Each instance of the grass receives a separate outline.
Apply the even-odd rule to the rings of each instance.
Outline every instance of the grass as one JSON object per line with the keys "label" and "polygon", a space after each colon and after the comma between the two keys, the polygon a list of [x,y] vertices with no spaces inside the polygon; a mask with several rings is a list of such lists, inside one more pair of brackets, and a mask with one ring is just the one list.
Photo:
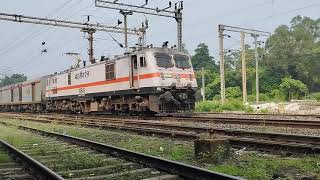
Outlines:
{"label": "grass", "polygon": [[[103,154],[95,154],[75,148],[71,148],[66,144],[59,144],[59,147],[55,144],[50,144],[46,142],[55,140],[52,138],[46,138],[35,134],[31,134],[27,132],[21,131],[15,128],[7,127],[0,125],[0,139],[1,139],[18,148],[29,147],[28,149],[22,149],[26,154],[30,155],[40,162],[56,171],[65,171],[65,175],[69,175],[68,170],[79,169],[83,169],[96,167],[116,165],[122,163],[122,160],[114,159],[109,159]],[[4,154],[0,152],[0,162],[6,162],[10,159]],[[56,153],[68,149],[66,148],[70,149],[66,152],[62,153]],[[41,158],[41,156],[49,156],[53,156],[49,158]],[[57,144],[60,141],[56,141]]]}
{"label": "grass", "polygon": [[31,122],[5,119],[5,121],[8,122],[60,133],[66,133],[70,135],[108,144],[127,149],[160,157],[203,167],[211,170],[236,176],[240,176],[249,179],[270,179],[274,177],[279,177],[283,179],[294,179],[294,175],[299,174],[303,174],[316,177],[320,179],[320,156],[313,156],[311,155],[287,157],[279,156],[272,156],[254,152],[241,155],[236,155],[234,153],[226,158],[219,159],[218,163],[205,163],[197,161],[195,159],[193,143],[191,142],[176,141],[169,138],[148,137],[120,131],[110,131],[72,126],[66,126],[54,124],[44,124]]}
{"label": "grass", "polygon": [[237,176],[243,176],[249,179],[294,179],[298,178],[297,175],[298,174],[302,175],[300,177],[305,175],[313,177],[315,180],[320,178],[320,155],[311,156],[289,157],[273,156],[267,155],[263,155],[256,153],[250,153],[230,160],[220,165],[209,165],[208,169],[219,172],[223,173],[230,174]]}
{"label": "grass", "polygon": [[232,111],[240,111],[251,112],[253,111],[250,107],[243,104],[242,101],[236,100],[229,100],[223,104],[219,101],[210,101],[198,102],[196,105],[196,111],[199,112],[215,112]]}
{"label": "grass", "polygon": [[178,161],[184,160],[189,163],[192,163],[193,157],[193,143],[180,141],[174,141],[169,138],[145,137],[146,136],[135,135],[118,131],[108,131],[97,129],[84,128],[75,126],[71,126],[67,127],[62,125],[52,124],[43,124],[28,122],[23,122],[15,120],[11,120],[9,121],[22,125],[26,125],[30,126],[44,130],[61,133],[66,133],[70,135],[104,143],[115,146],[120,147],[134,151],[142,152],[148,154],[154,155],[160,157]]}
{"label": "grass", "polygon": [[317,93],[313,93],[309,95],[311,100],[312,99],[319,101],[317,102],[320,102],[320,92],[315,92]]}
{"label": "grass", "polygon": [[8,155],[8,154],[0,149],[0,163],[7,163],[12,162],[12,160]]}

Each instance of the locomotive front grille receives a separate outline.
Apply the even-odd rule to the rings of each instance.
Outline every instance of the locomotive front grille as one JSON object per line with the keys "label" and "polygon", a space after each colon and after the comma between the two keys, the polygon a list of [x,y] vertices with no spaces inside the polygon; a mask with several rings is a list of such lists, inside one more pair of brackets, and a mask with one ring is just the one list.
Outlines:
{"label": "locomotive front grille", "polygon": [[195,107],[194,103],[189,103],[185,104],[178,106],[174,104],[166,104],[160,105],[160,113],[164,114],[181,113],[193,113]]}

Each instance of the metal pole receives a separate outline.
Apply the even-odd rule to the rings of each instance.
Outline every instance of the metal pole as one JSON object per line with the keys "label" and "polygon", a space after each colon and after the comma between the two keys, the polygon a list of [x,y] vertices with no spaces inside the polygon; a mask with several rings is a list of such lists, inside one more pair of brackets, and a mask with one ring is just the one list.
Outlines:
{"label": "metal pole", "polygon": [[242,79],[243,95],[243,103],[246,104],[247,102],[247,89],[246,84],[247,86],[246,82],[247,80],[246,75],[246,63],[245,54],[246,56],[245,49],[245,33],[243,32],[241,32],[241,52],[242,68]]}
{"label": "metal pole", "polygon": [[86,31],[88,34],[89,47],[88,51],[89,59],[90,63],[93,64],[96,62],[94,57],[93,42],[93,32],[94,34],[95,30],[90,30],[90,29]]}
{"label": "metal pole", "polygon": [[259,101],[259,68],[258,70],[259,66],[259,62],[258,51],[258,43],[257,39],[259,35],[255,34],[257,35],[254,35],[255,41],[255,55],[256,71],[256,102],[258,105]]}
{"label": "metal pole", "polygon": [[124,15],[124,28],[125,42],[125,48],[128,48],[128,28],[127,19],[127,15],[126,14],[122,14]]}
{"label": "metal pole", "polygon": [[204,73],[204,69],[202,66],[202,93],[203,101],[207,100],[206,99],[205,94],[205,78]]}
{"label": "metal pole", "polygon": [[120,15],[121,13],[124,17],[124,28],[125,44],[125,48],[128,48],[128,27],[127,16],[129,15],[133,15],[133,12],[131,11],[126,11],[120,10]]}
{"label": "metal pole", "polygon": [[177,28],[177,43],[178,51],[181,52],[182,52],[182,47],[183,49],[182,45],[183,41],[182,43],[182,35],[183,37],[182,32],[182,14],[183,13],[179,12],[176,14]]}
{"label": "metal pole", "polygon": [[224,103],[225,101],[225,80],[224,63],[224,54],[223,37],[224,27],[223,25],[219,25],[219,39],[220,51],[219,55],[220,59],[220,89],[221,99],[221,103]]}

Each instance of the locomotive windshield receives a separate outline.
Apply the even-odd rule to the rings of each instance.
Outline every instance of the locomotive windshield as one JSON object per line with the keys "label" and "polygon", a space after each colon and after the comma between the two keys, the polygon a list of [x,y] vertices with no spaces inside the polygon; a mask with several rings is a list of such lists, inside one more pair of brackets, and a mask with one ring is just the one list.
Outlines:
{"label": "locomotive windshield", "polygon": [[170,55],[163,53],[155,53],[155,57],[157,62],[157,65],[160,67],[168,68],[173,67],[172,59]]}
{"label": "locomotive windshield", "polygon": [[174,55],[174,59],[176,67],[180,68],[187,69],[191,67],[189,61],[189,57],[185,55]]}

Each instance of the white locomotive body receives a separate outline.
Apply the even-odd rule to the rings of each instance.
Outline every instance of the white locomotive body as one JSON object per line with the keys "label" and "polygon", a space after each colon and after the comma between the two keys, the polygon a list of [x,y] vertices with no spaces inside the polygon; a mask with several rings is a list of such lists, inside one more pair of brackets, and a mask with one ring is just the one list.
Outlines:
{"label": "white locomotive body", "polygon": [[60,73],[57,73],[41,78],[46,82],[43,91],[44,96],[42,100],[43,109],[50,111],[73,112],[81,112],[85,113],[94,112],[111,112],[138,113],[149,112],[166,114],[192,112],[194,108],[195,102],[194,95],[197,87],[197,83],[191,63],[190,56],[173,49],[163,48],[146,48],[122,56],[109,59],[102,58],[100,62],[79,68],[70,69]]}

